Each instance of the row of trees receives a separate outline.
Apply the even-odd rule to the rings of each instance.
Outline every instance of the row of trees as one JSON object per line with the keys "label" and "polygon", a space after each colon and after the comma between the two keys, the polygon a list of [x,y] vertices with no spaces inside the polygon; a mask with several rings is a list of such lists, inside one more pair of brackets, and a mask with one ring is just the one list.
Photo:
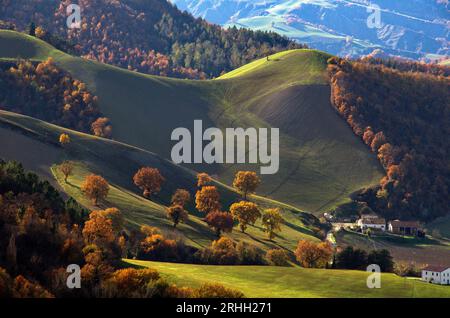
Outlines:
{"label": "row of trees", "polygon": [[363,190],[357,199],[368,204],[370,208],[382,214],[389,219],[400,218],[412,218],[427,221],[448,214],[448,203],[450,199],[450,167],[447,162],[450,155],[450,139],[444,136],[450,135],[450,78],[434,74],[433,70],[414,71],[419,66],[412,62],[408,70],[408,62],[402,62],[401,67],[395,64],[392,68],[373,62],[350,62],[344,59],[332,58],[329,62],[328,70],[331,78],[332,94],[332,103],[352,128],[355,134],[360,137],[377,156],[386,171],[386,175],[380,182],[380,187]]}
{"label": "row of trees", "polygon": [[[54,0],[39,2],[39,10],[36,10],[35,0],[15,1],[1,0],[0,18],[16,25],[19,30],[28,31],[34,23],[36,36],[40,36],[45,40],[51,33],[53,38],[63,38],[66,43],[77,43],[73,51],[78,52],[85,57],[132,70],[152,74],[197,79],[218,76],[224,71],[229,71],[260,57],[290,48],[304,47],[275,33],[233,28],[227,30],[182,12],[165,0],[133,1],[110,1],[104,0],[96,1],[82,0],[78,2],[83,13],[80,29],[68,29],[66,25],[66,7],[71,4],[70,0],[58,1]],[[43,30],[37,33],[37,28]]]}
{"label": "row of trees", "polygon": [[[231,232],[234,226],[234,222],[237,221],[242,232],[244,233],[249,225],[254,225],[257,220],[261,219],[262,226],[271,241],[275,237],[275,233],[281,231],[281,226],[283,219],[278,209],[268,209],[262,214],[257,204],[249,201],[242,201],[232,204],[229,211],[221,211],[220,195],[216,186],[210,185],[212,179],[205,173],[200,173],[197,177],[197,185],[199,188],[195,196],[196,209],[205,214],[205,222],[216,231],[217,236],[220,236],[222,232]],[[157,168],[143,167],[137,171],[133,178],[134,184],[140,188],[143,192],[144,197],[149,198],[153,195],[161,191],[161,186],[165,179]],[[180,222],[183,223],[188,219],[189,215],[186,206],[192,198],[188,190],[182,189],[177,189],[173,195],[171,200],[171,204],[167,209],[167,215],[176,227]],[[107,197],[109,190],[108,182],[102,177],[93,174],[86,177],[81,187],[81,190],[85,196],[92,200],[94,205],[97,205],[99,200],[103,200]],[[239,171],[236,175],[233,185],[246,198],[249,193],[253,193],[260,182],[259,178],[254,172],[246,171]],[[63,162],[59,167],[60,172],[64,175],[65,182],[73,171],[73,164],[69,162]]]}
{"label": "row of trees", "polygon": [[88,91],[84,83],[75,79],[66,72],[57,67],[52,58],[37,64],[27,60],[19,60],[15,62],[0,62],[0,69],[0,108],[44,120],[51,123],[80,131],[94,134],[98,136],[110,138],[112,134],[112,126],[108,119],[104,117],[99,110],[97,97]]}

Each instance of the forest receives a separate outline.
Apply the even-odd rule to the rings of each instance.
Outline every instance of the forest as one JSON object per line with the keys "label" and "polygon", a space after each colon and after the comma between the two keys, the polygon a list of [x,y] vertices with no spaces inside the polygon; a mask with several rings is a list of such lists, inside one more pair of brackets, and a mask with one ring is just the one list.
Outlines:
{"label": "forest", "polygon": [[358,200],[365,202],[375,211],[382,213],[388,219],[402,218],[428,221],[447,214],[450,200],[450,167],[448,163],[450,152],[450,79],[443,75],[448,74],[448,68],[423,65],[413,62],[384,62],[370,60],[350,61],[338,58],[330,58],[328,67],[332,89],[332,104],[353,130],[376,155],[386,172],[386,176],[380,181],[379,187],[367,189],[358,194]]}
{"label": "forest", "polygon": [[66,25],[66,8],[72,2],[68,0],[59,1],[53,0],[40,2],[40,10],[35,10],[34,0],[17,1],[0,0],[0,19],[4,28],[15,28],[20,31],[30,32],[38,28],[37,37],[54,39],[62,38],[72,45],[60,45],[60,48],[70,48],[71,53],[78,52],[81,56],[127,69],[149,74],[182,78],[199,79],[216,77],[223,73],[237,68],[255,59],[284,50],[305,47],[275,33],[233,28],[225,29],[200,19],[196,19],[186,12],[182,12],[165,0],[123,0],[119,1],[105,0],[92,1],[88,0],[80,0],[79,4],[83,13],[80,29],[68,29]]}
{"label": "forest", "polygon": [[25,60],[19,60],[15,62],[0,62],[0,107],[2,109],[38,118],[54,124],[103,137],[111,137],[112,127],[108,119],[102,116],[98,106],[98,98],[88,91],[84,83],[75,79],[69,74],[56,66],[53,60],[50,58],[40,64]]}
{"label": "forest", "polygon": [[[161,278],[158,272],[152,269],[122,268],[121,257],[126,256],[127,247],[132,241],[125,231],[123,215],[116,209],[112,208],[89,212],[83,208],[70,198],[64,201],[58,191],[46,181],[41,181],[37,175],[25,171],[20,163],[0,161],[0,298],[104,297],[131,297],[135,298],[154,297],[170,297],[197,298],[218,297],[239,298],[244,296],[238,291],[226,288],[218,284],[207,283],[197,288],[185,287],[178,287]],[[135,242],[144,253],[170,253],[171,248],[160,242],[160,235],[155,237],[157,229],[146,226],[142,230],[142,241]],[[82,288],[68,289],[66,283],[68,274],[66,270],[67,264],[75,264],[81,267]]]}

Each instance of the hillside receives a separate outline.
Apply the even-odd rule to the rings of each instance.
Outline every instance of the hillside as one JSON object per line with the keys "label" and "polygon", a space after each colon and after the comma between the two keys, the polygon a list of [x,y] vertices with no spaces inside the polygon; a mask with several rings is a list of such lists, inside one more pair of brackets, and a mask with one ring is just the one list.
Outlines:
{"label": "hillside", "polygon": [[[190,81],[148,76],[69,56],[48,48],[43,42],[18,33],[0,31],[0,57],[13,58],[20,56],[24,58],[39,59],[41,52],[46,52],[53,57],[58,65],[87,84],[88,89],[98,96],[100,110],[112,121],[114,139],[157,153],[165,158],[170,158],[170,151],[173,144],[170,140],[172,129],[179,127],[192,128],[194,119],[202,119],[204,128],[212,126],[221,127],[280,127],[280,170],[276,175],[262,175],[262,184],[258,193],[312,212],[321,212],[347,200],[350,194],[364,187],[377,183],[382,176],[382,170],[376,160],[334,111],[330,103],[330,89],[326,77],[326,61],[329,56],[318,51],[300,50],[285,52],[260,61],[233,72],[220,79],[212,81]],[[234,172],[246,166],[229,165],[203,166],[189,165],[188,168],[199,171],[204,170],[218,177],[223,182],[230,185]],[[253,170],[254,166],[246,167]]]}
{"label": "hillside", "polygon": [[367,272],[334,270],[276,267],[250,266],[210,266],[179,264],[126,260],[127,263],[139,266],[153,268],[157,270],[170,281],[191,286],[198,286],[205,282],[217,282],[229,287],[236,288],[243,292],[246,297],[267,298],[294,298],[307,297],[320,298],[324,297],[341,298],[352,297],[361,298],[374,297],[379,298],[450,297],[450,289],[446,286],[438,286],[422,282],[416,279],[403,278],[390,274],[382,274],[381,281],[382,287],[378,289],[367,289],[366,281],[368,276]]}
{"label": "hillside", "polygon": [[155,75],[197,79],[217,76],[224,71],[228,71],[243,65],[256,58],[291,48],[298,48],[302,46],[286,38],[272,32],[265,32],[233,29],[229,31],[200,19],[193,18],[190,14],[180,11],[166,0],[123,0],[117,1],[105,0],[76,2],[80,7],[81,14],[78,28],[68,28],[66,11],[72,1],[48,0],[44,1],[30,0],[14,1],[0,0],[0,20],[16,25],[17,30],[28,32],[33,24],[36,28],[38,37],[49,38],[60,47],[84,57],[128,69]]}
{"label": "hillside", "polygon": [[389,219],[403,218],[418,219],[428,221],[448,215],[448,203],[450,199],[450,168],[448,164],[450,153],[450,141],[447,137],[450,133],[450,81],[448,68],[431,65],[424,65],[419,69],[415,63],[404,62],[389,68],[382,64],[360,61],[349,62],[345,60],[335,58],[330,61],[329,70],[332,86],[332,101],[335,108],[352,128],[355,134],[374,152],[388,174],[380,182],[380,189],[372,189],[361,193],[359,201],[366,201],[371,208]]}
{"label": "hillside", "polygon": [[[128,229],[135,229],[145,224],[158,227],[171,236],[182,236],[190,246],[204,247],[217,238],[202,220],[204,216],[197,212],[191,204],[188,208],[192,217],[187,223],[179,225],[179,230],[174,231],[170,222],[167,218],[165,208],[170,202],[170,197],[177,188],[186,188],[194,195],[196,182],[194,173],[167,161],[154,154],[135,147],[69,130],[27,117],[8,112],[0,111],[0,158],[7,160],[16,160],[22,162],[26,168],[32,170],[53,183],[58,188],[75,199],[89,210],[96,210],[91,201],[87,200],[81,193],[80,186],[85,176],[91,173],[100,174],[110,182],[111,188],[107,201],[99,207],[118,207],[123,214],[127,222]],[[280,207],[286,221],[283,227],[283,233],[277,239],[276,243],[268,241],[259,224],[248,229],[248,234],[243,234],[238,231],[232,232],[231,237],[237,241],[249,242],[265,250],[276,245],[292,250],[299,239],[317,240],[313,232],[316,220],[312,217],[284,204],[262,198],[257,197],[253,198],[262,207]],[[143,198],[140,191],[132,182],[132,175],[144,165],[158,168],[166,179],[161,193],[155,197],[154,202]],[[77,163],[74,174],[66,184],[55,166],[65,160],[70,160]],[[238,195],[224,185],[218,184],[225,208],[238,199]],[[66,148],[61,147],[57,141],[62,132],[69,133],[72,141]]]}

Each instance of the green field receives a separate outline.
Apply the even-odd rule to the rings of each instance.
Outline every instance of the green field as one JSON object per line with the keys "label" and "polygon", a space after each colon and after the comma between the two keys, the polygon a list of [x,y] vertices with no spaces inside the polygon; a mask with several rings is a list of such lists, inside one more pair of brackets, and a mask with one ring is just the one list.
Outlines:
{"label": "green field", "polygon": [[357,298],[366,297],[393,297],[397,298],[404,297],[450,297],[450,287],[433,285],[422,282],[418,279],[402,278],[392,274],[381,274],[381,289],[369,289],[366,284],[368,273],[359,271],[352,271],[296,268],[289,267],[255,266],[212,266],[168,263],[138,261],[134,260],[125,260],[129,264],[153,268],[159,271],[164,277],[180,286],[191,286],[195,287],[207,282],[220,283],[228,287],[239,290],[247,297],[275,298],[288,297],[329,297],[336,298],[353,297]]}
{"label": "green field", "polygon": [[[172,129],[179,127],[192,128],[194,119],[202,119],[205,127],[280,127],[280,171],[274,175],[264,175],[258,194],[292,205],[302,210],[319,213],[348,200],[349,194],[363,187],[377,183],[383,172],[376,159],[353,133],[346,123],[338,116],[330,104],[330,91],[326,76],[326,61],[330,55],[312,50],[300,50],[284,52],[263,60],[257,61],[220,78],[212,81],[199,81],[179,80],[145,75],[66,55],[53,49],[39,40],[14,32],[0,31],[0,57],[8,59],[19,57],[40,60],[49,55],[63,68],[69,71],[74,77],[86,82],[89,89],[99,96],[101,111],[112,120],[114,139],[156,153],[165,158],[170,158],[170,151],[174,143],[170,139]],[[223,164],[219,165],[188,165],[187,167],[197,171],[204,170],[216,176],[222,182],[230,184],[235,171],[245,169],[260,170],[254,165]]]}

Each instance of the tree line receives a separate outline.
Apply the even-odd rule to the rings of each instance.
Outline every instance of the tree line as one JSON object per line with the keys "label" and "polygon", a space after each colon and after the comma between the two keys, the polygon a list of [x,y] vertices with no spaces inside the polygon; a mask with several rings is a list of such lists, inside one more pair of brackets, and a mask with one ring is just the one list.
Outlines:
{"label": "tree line", "polygon": [[1,0],[0,19],[17,26],[17,30],[29,32],[32,25],[42,29],[41,38],[50,37],[63,39],[68,43],[76,43],[72,53],[77,52],[84,57],[128,69],[150,74],[183,78],[200,79],[214,77],[239,67],[253,60],[284,50],[305,47],[275,33],[233,28],[225,29],[209,23],[202,19],[196,19],[186,12],[182,12],[165,0],[135,1],[131,0],[111,1],[79,1],[82,13],[81,29],[68,29],[66,25],[66,9],[71,0],[51,0],[39,3],[39,10],[36,10],[36,0],[15,1]]}
{"label": "tree line", "polygon": [[75,79],[71,75],[57,67],[53,59],[49,58],[43,62],[35,63],[28,60],[19,60],[15,62],[0,62],[0,104],[0,108],[6,110],[34,117],[54,124],[103,137],[110,138],[112,134],[112,126],[108,118],[104,117],[98,107],[98,97],[88,91],[85,83]]}
{"label": "tree line", "polygon": [[450,155],[450,81],[448,77],[440,75],[442,67],[428,67],[411,62],[399,62],[395,65],[366,61],[349,61],[337,58],[330,58],[328,67],[332,89],[332,104],[351,127],[356,135],[375,153],[386,172],[378,187],[365,189],[356,196],[357,200],[368,204],[371,209],[390,219],[401,218],[428,221],[447,214],[450,200],[450,167],[447,162]]}

